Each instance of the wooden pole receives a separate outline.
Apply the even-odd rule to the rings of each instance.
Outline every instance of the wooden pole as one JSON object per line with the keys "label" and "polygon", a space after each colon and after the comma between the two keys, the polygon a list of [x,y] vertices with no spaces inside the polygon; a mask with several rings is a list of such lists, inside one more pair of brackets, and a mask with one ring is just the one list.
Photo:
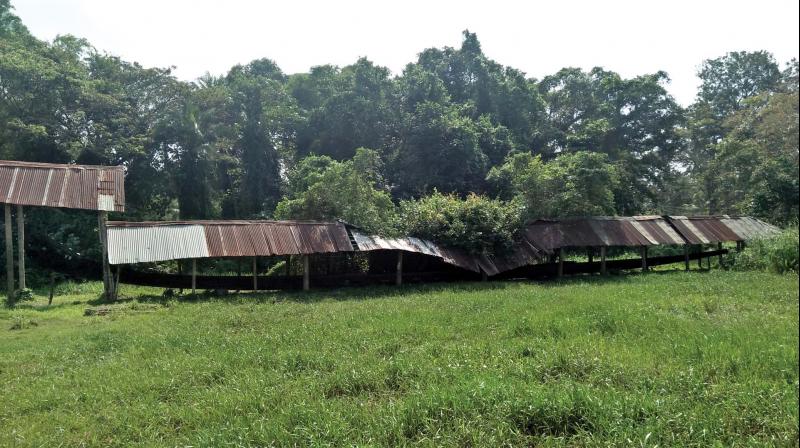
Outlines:
{"label": "wooden pole", "polygon": [[122,265],[117,265],[116,270],[115,276],[113,282],[113,286],[112,291],[114,301],[118,298],[118,294],[120,278],[121,273]]}
{"label": "wooden pole", "polygon": [[6,263],[7,287],[7,293],[8,301],[12,302],[14,295],[15,284],[13,250],[13,241],[11,217],[11,204],[5,204],[5,241]]}
{"label": "wooden pole", "polygon": [[111,299],[111,281],[110,268],[108,260],[108,252],[107,241],[106,226],[108,213],[105,211],[100,211],[98,215],[98,228],[102,250],[102,264],[104,291],[104,297],[107,301]]}
{"label": "wooden pole", "polygon": [[558,262],[557,275],[559,278],[563,276],[564,259],[563,258],[563,248],[559,248],[558,253]]}
{"label": "wooden pole", "polygon": [[645,272],[648,270],[647,261],[647,246],[642,246],[641,249],[641,253],[642,271]]}
{"label": "wooden pole", "polygon": [[699,251],[698,264],[698,268],[701,269],[702,269],[702,256],[703,248],[702,244],[700,245],[698,245]]}
{"label": "wooden pole", "polygon": [[589,263],[593,263],[593,260],[594,252],[593,248],[589,248],[588,251],[588,261]]}
{"label": "wooden pole", "polygon": [[605,246],[600,247],[601,263],[601,272],[602,276],[607,274],[606,261],[606,252],[607,250]]}
{"label": "wooden pole", "polygon": [[192,295],[196,295],[196,285],[197,265],[197,261],[196,259],[192,259],[192,270],[191,281]]}
{"label": "wooden pole", "polygon": [[55,280],[55,273],[51,271],[50,276],[49,291],[48,306],[53,304],[52,303],[54,294]]}
{"label": "wooden pole", "polygon": [[285,273],[288,278],[291,274],[291,256],[287,254],[285,262],[286,268],[286,269]]}
{"label": "wooden pole", "polygon": [[[177,260],[178,268],[178,273],[181,278],[183,275],[183,264],[181,259]],[[179,288],[179,294],[183,294],[183,287]]]}
{"label": "wooden pole", "polygon": [[19,287],[21,290],[26,288],[25,250],[25,241],[24,218],[24,207],[21,205],[17,205],[17,219],[18,241],[18,261],[19,283]]}
{"label": "wooden pole", "polygon": [[[237,258],[237,286],[241,280],[242,274],[242,265],[241,258]],[[241,290],[238,287],[236,291],[238,294]]]}
{"label": "wooden pole", "polygon": [[310,270],[309,255],[303,255],[303,290],[307,292],[310,288]]}
{"label": "wooden pole", "polygon": [[396,270],[396,283],[397,287],[402,285],[402,280],[403,258],[403,253],[402,251],[398,251],[397,263]]}
{"label": "wooden pole", "polygon": [[253,290],[256,291],[258,290],[258,280],[257,273],[258,275],[257,262],[257,257],[253,257],[252,263],[253,277]]}
{"label": "wooden pole", "polygon": [[[718,256],[718,260],[720,268],[721,267],[723,267],[724,262],[722,253],[721,252]],[[720,252],[723,248],[723,246],[722,242],[719,242],[717,247]]]}
{"label": "wooden pole", "polygon": [[690,269],[690,256],[689,245],[685,243],[684,248],[684,253],[685,271],[689,271]]}

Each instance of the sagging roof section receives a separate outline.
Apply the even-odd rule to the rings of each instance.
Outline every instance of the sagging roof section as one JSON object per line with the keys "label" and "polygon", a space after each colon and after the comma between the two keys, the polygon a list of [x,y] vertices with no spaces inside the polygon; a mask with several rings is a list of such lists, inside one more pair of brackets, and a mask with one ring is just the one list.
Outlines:
{"label": "sagging roof section", "polygon": [[669,221],[689,244],[703,244],[738,241],[742,241],[769,236],[778,232],[778,228],[755,218],[724,215],[718,216],[668,216]]}
{"label": "sagging roof section", "polygon": [[199,221],[177,222],[108,222],[109,264],[122,264],[173,260],[178,259],[257,256],[294,255],[354,251],[344,225],[339,223],[328,223],[285,221]]}
{"label": "sagging roof section", "polygon": [[114,167],[41,163],[0,160],[0,202],[9,204],[123,212],[125,203],[124,182],[124,171],[122,167]]}

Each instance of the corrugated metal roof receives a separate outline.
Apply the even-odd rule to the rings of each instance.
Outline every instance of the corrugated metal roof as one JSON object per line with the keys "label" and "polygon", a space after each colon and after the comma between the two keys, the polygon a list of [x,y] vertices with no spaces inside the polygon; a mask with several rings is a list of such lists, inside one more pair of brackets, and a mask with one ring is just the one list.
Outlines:
{"label": "corrugated metal roof", "polygon": [[108,222],[109,254],[109,263],[116,264],[163,261],[190,258],[271,256],[353,251],[344,224],[289,221],[196,221],[174,222],[115,222]]}
{"label": "corrugated metal roof", "polygon": [[130,226],[108,226],[108,255],[110,264],[123,264],[209,257],[209,252],[205,240],[205,232],[203,226],[197,225],[175,225],[173,226],[140,227]]}
{"label": "corrugated metal roof", "polygon": [[670,222],[690,244],[702,244],[737,241],[742,241],[769,236],[779,231],[777,227],[751,217],[740,217],[725,215],[718,216],[668,216]]}
{"label": "corrugated metal roof", "polygon": [[509,254],[498,256],[473,255],[461,250],[440,245],[431,241],[412,237],[386,238],[373,235],[367,235],[351,228],[350,230],[359,251],[385,250],[398,250],[422,254],[438,258],[444,262],[479,274],[482,270],[490,276],[525,265],[539,263],[542,259],[543,253],[526,241],[522,241]]}
{"label": "corrugated metal roof", "polygon": [[550,253],[560,248],[613,246],[630,247],[639,246],[684,244],[684,240],[662,216],[634,216],[632,217],[604,217],[570,218],[558,220],[541,220],[535,221],[528,225],[525,232],[525,237],[529,243],[541,251]]}
{"label": "corrugated metal roof", "polygon": [[763,221],[751,217],[743,216],[740,217],[724,215],[719,219],[743,240],[747,240],[767,237],[780,232],[779,228]]}
{"label": "corrugated metal roof", "polygon": [[124,171],[122,167],[114,167],[41,163],[0,160],[0,202],[4,203],[24,205],[123,212],[125,203],[124,184]]}

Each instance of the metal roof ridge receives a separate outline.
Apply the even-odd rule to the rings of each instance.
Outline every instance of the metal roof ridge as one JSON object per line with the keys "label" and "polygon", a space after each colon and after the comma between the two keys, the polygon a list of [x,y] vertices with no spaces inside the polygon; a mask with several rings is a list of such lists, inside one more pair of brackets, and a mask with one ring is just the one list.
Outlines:
{"label": "metal roof ridge", "polygon": [[52,169],[78,169],[101,170],[124,170],[124,166],[120,165],[94,165],[76,164],[70,163],[66,164],[42,162],[16,161],[12,160],[0,160],[0,166],[21,167]]}
{"label": "metal roof ridge", "polygon": [[230,225],[257,225],[261,224],[282,225],[342,225],[342,223],[326,221],[306,221],[284,220],[246,220],[237,219],[233,220],[189,220],[167,221],[108,221],[106,226],[113,227],[149,227],[187,225],[215,225],[219,226]]}

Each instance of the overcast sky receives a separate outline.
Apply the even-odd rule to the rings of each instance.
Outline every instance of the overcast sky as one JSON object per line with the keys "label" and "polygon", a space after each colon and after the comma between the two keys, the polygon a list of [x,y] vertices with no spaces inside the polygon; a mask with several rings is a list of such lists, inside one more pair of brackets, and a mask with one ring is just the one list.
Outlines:
{"label": "overcast sky", "polygon": [[673,80],[668,89],[684,106],[693,100],[698,82],[695,71],[703,59],[720,56],[728,51],[765,49],[773,53],[781,65],[799,54],[798,0],[658,1],[470,1],[349,1],[141,0],[11,0],[17,13],[35,36],[49,40],[62,33],[85,37],[97,48],[146,66],[175,66],[178,78],[192,80],[205,73],[222,74],[235,64],[262,57],[273,58],[286,73],[306,72],[311,66],[332,63],[343,67],[363,55],[397,74],[426,47],[459,46],[464,28],[477,33],[485,54],[499,62],[522,70],[529,76],[540,78],[569,65],[588,69],[599,65],[628,77],[665,69]]}

